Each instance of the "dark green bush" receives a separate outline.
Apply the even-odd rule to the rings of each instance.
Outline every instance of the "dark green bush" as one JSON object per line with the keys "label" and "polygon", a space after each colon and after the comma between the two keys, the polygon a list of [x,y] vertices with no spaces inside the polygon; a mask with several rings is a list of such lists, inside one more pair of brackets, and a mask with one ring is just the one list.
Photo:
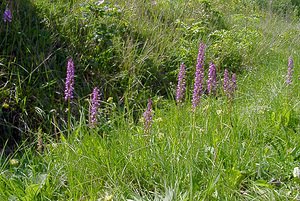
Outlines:
{"label": "dark green bush", "polygon": [[233,20],[235,24],[229,31],[224,29],[213,31],[209,36],[210,45],[209,46],[207,56],[208,59],[215,62],[219,68],[223,69],[227,68],[234,72],[239,72],[243,70],[246,66],[251,64],[251,60],[253,60],[253,54],[256,47],[256,41],[261,37],[261,33],[254,26],[259,20],[258,16],[247,17],[241,14],[233,15]]}
{"label": "dark green bush", "polygon": [[[0,69],[0,101],[9,105],[10,115],[0,114],[2,118],[14,125],[13,117],[17,116],[27,131],[41,127],[45,131],[53,129],[53,120],[62,128],[64,124],[66,103],[63,98],[67,58],[72,57],[75,62],[75,97],[72,103],[72,114],[75,119],[79,116],[78,112],[80,107],[89,108],[86,100],[94,86],[101,88],[102,94],[101,99],[105,101],[111,96],[118,106],[126,106],[136,111],[140,106],[144,106],[149,97],[157,96],[172,97],[176,86],[177,76],[180,63],[185,61],[188,76],[187,85],[192,86],[199,42],[204,41],[207,45],[206,62],[214,61],[219,68],[228,68],[233,71],[239,71],[243,65],[247,65],[256,40],[260,33],[252,25],[248,26],[252,18],[247,19],[242,15],[232,17],[240,18],[239,22],[234,21],[234,26],[229,23],[230,19],[226,19],[214,2],[206,0],[184,1],[119,1],[115,0],[107,1],[51,1],[45,0],[33,1],[26,0],[14,3],[14,13],[13,24],[0,24],[0,35],[2,39],[0,60],[4,67]],[[2,4],[0,9],[4,10],[6,5]],[[241,10],[245,4],[239,3]]]}
{"label": "dark green bush", "polygon": [[[39,17],[37,9],[30,1],[25,0],[16,2],[11,0],[9,6],[11,9],[13,17],[11,23],[4,23],[1,17],[0,30],[0,82],[0,106],[2,106],[0,114],[0,144],[3,144],[8,138],[12,144],[16,139],[25,138],[29,136],[21,136],[17,133],[25,133],[29,134],[32,128],[37,127],[44,123],[41,118],[36,112],[35,108],[45,108],[53,106],[53,95],[55,92],[55,84],[59,79],[53,68],[52,64],[56,62],[55,58],[58,58],[61,52],[59,50],[53,51],[54,48],[59,40],[58,38],[53,40],[52,36],[48,29],[41,23],[42,19]],[[0,9],[2,13],[7,5],[2,3]],[[54,52],[58,55],[53,57]]]}

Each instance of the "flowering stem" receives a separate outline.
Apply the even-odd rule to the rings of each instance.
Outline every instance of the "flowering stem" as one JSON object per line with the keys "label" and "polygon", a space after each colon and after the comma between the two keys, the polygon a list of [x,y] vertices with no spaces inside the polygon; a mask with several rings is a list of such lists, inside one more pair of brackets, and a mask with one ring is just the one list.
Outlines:
{"label": "flowering stem", "polygon": [[65,84],[65,95],[64,100],[68,102],[68,134],[70,137],[71,121],[71,102],[70,104],[72,97],[73,99],[74,83],[74,71],[75,71],[73,59],[71,58],[69,58],[67,64],[67,72]]}
{"label": "flowering stem", "polygon": [[70,136],[71,122],[71,110],[70,112],[71,109],[70,104],[70,100],[68,100],[68,128],[67,126],[68,132],[68,138]]}
{"label": "flowering stem", "polygon": [[[190,144],[187,145],[190,146],[189,152],[191,152],[187,155],[189,155],[189,158],[192,162],[194,156],[194,152],[193,150],[194,146],[193,145],[195,132],[196,130],[196,113],[193,108],[194,113],[193,111],[192,114],[192,129],[190,139],[192,141],[186,141]],[[190,200],[193,200],[193,171],[190,165],[189,167],[189,180],[190,184],[189,189],[189,194]]]}
{"label": "flowering stem", "polygon": [[216,68],[213,62],[210,62],[209,71],[207,83],[207,87],[208,95],[216,95],[216,84],[217,86],[216,78]]}
{"label": "flowering stem", "polygon": [[192,130],[191,135],[192,141],[193,143],[194,138],[194,134],[196,127],[196,122],[195,117],[196,119],[195,115],[195,111],[194,113],[193,111],[192,116],[193,114],[192,119]]}
{"label": "flowering stem", "polygon": [[176,101],[179,106],[183,101],[184,95],[186,87],[185,84],[185,76],[186,72],[185,71],[185,66],[183,62],[180,67],[180,69],[178,75],[178,82],[176,94]]}
{"label": "flowering stem", "polygon": [[100,105],[100,91],[96,86],[93,90],[92,94],[91,95],[90,108],[90,112],[89,110],[90,114],[89,119],[90,127],[95,127],[97,123],[97,112]]}
{"label": "flowering stem", "polygon": [[147,108],[145,112],[143,113],[144,121],[144,130],[145,134],[149,134],[152,122],[153,115],[152,108],[152,101],[149,97],[148,101]]}
{"label": "flowering stem", "polygon": [[206,47],[204,43],[200,43],[198,53],[196,69],[195,74],[194,88],[193,92],[192,103],[193,112],[195,112],[196,107],[199,105],[201,94],[202,96],[202,87],[204,76],[204,61],[205,47]]}

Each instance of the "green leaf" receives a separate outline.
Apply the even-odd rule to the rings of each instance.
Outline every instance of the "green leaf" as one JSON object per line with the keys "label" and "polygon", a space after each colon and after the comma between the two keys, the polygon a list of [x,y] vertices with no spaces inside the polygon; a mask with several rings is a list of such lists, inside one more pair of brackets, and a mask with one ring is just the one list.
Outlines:
{"label": "green leaf", "polygon": [[255,181],[255,183],[256,185],[261,187],[272,188],[272,184],[271,186],[266,180],[259,180]]}

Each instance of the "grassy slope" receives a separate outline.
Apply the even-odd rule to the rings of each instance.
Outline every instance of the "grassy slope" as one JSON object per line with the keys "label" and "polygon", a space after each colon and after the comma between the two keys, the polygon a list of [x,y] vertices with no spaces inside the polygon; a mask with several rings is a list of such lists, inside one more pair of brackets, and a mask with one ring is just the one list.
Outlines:
{"label": "grassy slope", "polygon": [[[299,95],[299,56],[297,52],[299,37],[292,30],[298,33],[298,25],[265,16],[257,25],[264,33],[263,38],[259,40],[257,49],[253,53],[253,59],[257,59],[256,65],[238,76],[238,89],[235,99],[231,104],[225,97],[203,99],[201,105],[195,114],[191,113],[189,100],[183,107],[178,107],[171,101],[156,100],[154,122],[149,136],[144,136],[142,122],[135,124],[131,118],[123,118],[128,115],[112,112],[111,121],[106,123],[101,130],[102,136],[86,127],[83,118],[74,127],[74,132],[70,138],[58,143],[45,139],[47,145],[43,154],[38,154],[35,150],[35,146],[21,146],[22,155],[17,154],[8,158],[2,157],[0,180],[0,200],[17,197],[21,200],[89,200],[106,199],[123,200],[127,199],[140,200],[299,200],[299,180],[292,177],[292,170],[299,165],[300,148],[299,143],[299,120],[300,116]],[[294,80],[291,86],[285,86],[285,77],[287,70],[287,57],[293,55],[295,62]],[[10,158],[19,158],[19,165],[10,164]],[[265,57],[259,56],[260,51]]]}

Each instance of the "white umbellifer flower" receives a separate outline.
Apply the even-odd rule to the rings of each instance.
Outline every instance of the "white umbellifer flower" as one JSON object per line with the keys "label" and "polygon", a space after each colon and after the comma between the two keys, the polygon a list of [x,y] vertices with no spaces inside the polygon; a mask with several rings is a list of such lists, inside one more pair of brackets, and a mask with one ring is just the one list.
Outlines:
{"label": "white umbellifer flower", "polygon": [[300,178],[300,168],[299,167],[295,167],[293,171],[293,175],[296,179],[296,177],[299,178]]}
{"label": "white umbellifer flower", "polygon": [[100,4],[104,3],[104,0],[98,0],[100,1],[96,2],[96,5],[100,5]]}
{"label": "white umbellifer flower", "polygon": [[216,110],[217,115],[220,115],[222,112],[222,110]]}
{"label": "white umbellifer flower", "polygon": [[19,160],[15,159],[11,159],[9,162],[11,166],[18,166],[19,164]]}

